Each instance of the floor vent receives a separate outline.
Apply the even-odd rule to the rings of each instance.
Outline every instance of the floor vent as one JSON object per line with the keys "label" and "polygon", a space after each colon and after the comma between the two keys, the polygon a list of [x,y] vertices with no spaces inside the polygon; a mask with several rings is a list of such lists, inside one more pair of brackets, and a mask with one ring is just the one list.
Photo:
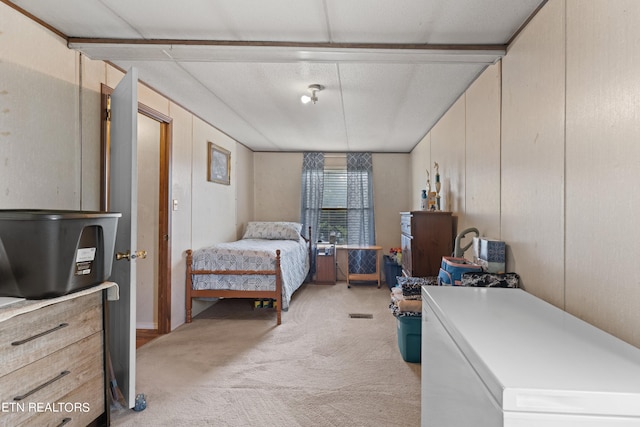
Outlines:
{"label": "floor vent", "polygon": [[349,313],[349,317],[352,318],[357,318],[372,319],[373,317],[373,315],[372,314],[362,313]]}

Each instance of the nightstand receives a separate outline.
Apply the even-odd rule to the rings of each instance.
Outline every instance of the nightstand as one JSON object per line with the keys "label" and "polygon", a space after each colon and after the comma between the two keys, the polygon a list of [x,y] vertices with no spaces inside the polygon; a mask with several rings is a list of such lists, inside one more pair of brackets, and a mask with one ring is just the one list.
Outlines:
{"label": "nightstand", "polygon": [[316,259],[316,278],[315,282],[318,284],[336,284],[336,270],[335,245],[318,245]]}

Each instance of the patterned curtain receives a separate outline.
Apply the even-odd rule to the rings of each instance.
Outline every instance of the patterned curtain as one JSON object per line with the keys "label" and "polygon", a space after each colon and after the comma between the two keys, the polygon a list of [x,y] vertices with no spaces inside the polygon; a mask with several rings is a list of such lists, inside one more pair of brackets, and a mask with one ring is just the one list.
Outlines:
{"label": "patterned curtain", "polygon": [[[310,225],[312,229],[312,233],[317,233],[319,228],[319,223],[323,200],[324,180],[324,154],[315,152],[303,153],[302,180],[301,209],[301,222],[303,226],[302,231],[306,237]],[[315,255],[316,247],[315,242],[319,239],[313,235],[308,237],[312,238],[312,246],[313,252],[311,262],[310,276],[315,273]]]}
{"label": "patterned curtain", "polygon": [[[375,245],[375,230],[373,196],[373,169],[371,153],[347,153],[347,209],[348,245]],[[362,274],[375,272],[377,251],[349,251],[349,271]]]}

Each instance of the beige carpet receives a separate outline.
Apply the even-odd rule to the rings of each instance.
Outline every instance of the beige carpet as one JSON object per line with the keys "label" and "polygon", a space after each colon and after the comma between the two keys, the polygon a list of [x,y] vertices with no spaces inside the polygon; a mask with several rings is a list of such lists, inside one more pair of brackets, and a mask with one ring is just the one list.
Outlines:
{"label": "beige carpet", "polygon": [[[137,358],[137,392],[146,394],[147,408],[139,413],[129,410],[112,413],[112,426],[127,426],[403,426],[420,426],[420,364],[404,363],[398,348],[396,322],[388,309],[389,289],[357,284],[349,290],[343,282],[336,285],[304,285],[294,294],[289,311],[282,313],[282,325],[275,327],[275,312],[270,309],[253,309],[250,300],[222,300],[202,313],[190,323],[139,348]],[[372,319],[349,317],[349,313],[372,314]]]}

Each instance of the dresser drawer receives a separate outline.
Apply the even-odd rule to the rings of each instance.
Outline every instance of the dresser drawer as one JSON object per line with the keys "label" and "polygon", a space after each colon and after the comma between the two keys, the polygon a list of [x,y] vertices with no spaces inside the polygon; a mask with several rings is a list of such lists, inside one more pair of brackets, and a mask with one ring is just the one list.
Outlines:
{"label": "dresser drawer", "polygon": [[20,427],[85,427],[93,421],[104,412],[105,404],[104,381],[103,377],[95,377],[69,394],[65,396],[56,403],[65,404],[62,408],[67,409],[60,412],[40,412],[25,421]]}
{"label": "dresser drawer", "polygon": [[102,311],[102,293],[98,292],[68,300],[27,313],[19,315],[0,323],[0,377],[42,358],[79,340],[102,330],[103,326]]}
{"label": "dresser drawer", "polygon": [[[33,416],[46,412],[70,412],[56,406],[53,402],[80,403],[85,402],[85,398],[81,396],[79,401],[66,402],[62,398],[88,382],[93,382],[94,377],[99,378],[102,384],[93,385],[104,393],[104,372],[103,333],[98,332],[0,378],[0,402],[12,402],[13,406],[9,412],[2,414],[2,425],[17,425]],[[104,411],[104,406],[95,406],[95,418]]]}
{"label": "dresser drawer", "polygon": [[411,236],[411,223],[412,215],[410,214],[405,214],[401,215],[401,233],[406,235]]}

